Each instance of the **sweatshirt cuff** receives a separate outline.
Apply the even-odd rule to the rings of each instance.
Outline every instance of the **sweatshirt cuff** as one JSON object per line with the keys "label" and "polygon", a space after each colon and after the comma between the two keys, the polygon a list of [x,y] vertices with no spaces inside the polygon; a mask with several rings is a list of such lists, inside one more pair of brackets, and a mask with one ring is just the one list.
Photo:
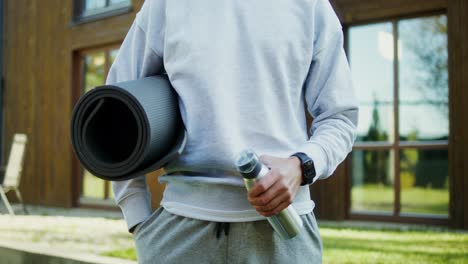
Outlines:
{"label": "sweatshirt cuff", "polygon": [[137,192],[132,194],[121,200],[118,204],[121,209],[127,224],[128,230],[147,219],[152,213],[151,203],[150,196],[148,192]]}
{"label": "sweatshirt cuff", "polygon": [[306,154],[311,158],[314,163],[315,171],[316,171],[316,175],[313,180],[312,185],[317,179],[322,179],[327,177],[328,167],[327,157],[326,154],[321,145],[318,144],[313,142],[309,142],[301,148],[300,147],[300,152],[302,152]]}

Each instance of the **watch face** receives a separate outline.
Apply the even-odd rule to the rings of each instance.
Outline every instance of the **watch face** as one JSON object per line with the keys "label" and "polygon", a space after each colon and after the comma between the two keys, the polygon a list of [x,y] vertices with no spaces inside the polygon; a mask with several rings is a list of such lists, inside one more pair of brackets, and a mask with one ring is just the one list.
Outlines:
{"label": "watch face", "polygon": [[310,160],[305,161],[304,165],[309,167],[313,165],[313,164],[312,160],[308,159]]}
{"label": "watch face", "polygon": [[316,175],[315,167],[312,159],[304,153],[298,152],[293,155],[297,157],[301,160],[302,178],[301,186],[308,185],[306,184],[311,184]]}
{"label": "watch face", "polygon": [[304,162],[305,174],[307,174],[307,178],[311,178],[315,177],[315,171],[314,164],[312,160],[306,160],[308,161]]}

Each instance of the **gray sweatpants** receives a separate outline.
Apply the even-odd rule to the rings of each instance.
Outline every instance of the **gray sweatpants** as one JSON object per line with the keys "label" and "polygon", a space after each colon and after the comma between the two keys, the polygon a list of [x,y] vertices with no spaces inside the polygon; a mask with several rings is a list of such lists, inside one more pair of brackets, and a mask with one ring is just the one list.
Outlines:
{"label": "gray sweatpants", "polygon": [[233,264],[242,263],[252,263],[256,264],[267,263],[322,263],[322,244],[316,220],[313,213],[301,216],[304,226],[301,234],[291,240],[282,240],[273,230],[267,221],[260,221],[236,223],[230,223],[228,228],[215,222],[203,221],[172,214],[160,207],[144,222],[135,229],[134,236],[139,264],[154,263],[214,263],[218,264],[227,263]]}

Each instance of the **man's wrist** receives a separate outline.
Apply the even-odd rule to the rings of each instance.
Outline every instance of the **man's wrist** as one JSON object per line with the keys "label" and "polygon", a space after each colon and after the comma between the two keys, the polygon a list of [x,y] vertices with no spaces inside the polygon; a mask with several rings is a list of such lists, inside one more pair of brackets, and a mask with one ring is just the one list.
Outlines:
{"label": "man's wrist", "polygon": [[307,154],[300,152],[298,152],[290,156],[295,157],[299,160],[300,160],[301,176],[301,186],[307,185],[313,183],[314,179],[316,175],[315,166],[313,161]]}
{"label": "man's wrist", "polygon": [[300,177],[300,182],[304,181],[303,180],[303,177],[301,160],[296,156],[292,156],[288,158],[290,161],[292,165],[296,170],[297,173],[294,175],[298,175],[299,179]]}

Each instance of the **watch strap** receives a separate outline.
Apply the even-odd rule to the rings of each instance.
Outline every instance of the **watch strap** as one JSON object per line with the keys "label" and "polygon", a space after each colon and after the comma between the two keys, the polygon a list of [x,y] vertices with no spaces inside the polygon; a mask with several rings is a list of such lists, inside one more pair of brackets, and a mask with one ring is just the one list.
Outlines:
{"label": "watch strap", "polygon": [[312,183],[316,175],[315,168],[313,161],[307,154],[300,152],[295,153],[291,156],[295,156],[300,159],[301,162],[302,176],[301,186],[308,185]]}

